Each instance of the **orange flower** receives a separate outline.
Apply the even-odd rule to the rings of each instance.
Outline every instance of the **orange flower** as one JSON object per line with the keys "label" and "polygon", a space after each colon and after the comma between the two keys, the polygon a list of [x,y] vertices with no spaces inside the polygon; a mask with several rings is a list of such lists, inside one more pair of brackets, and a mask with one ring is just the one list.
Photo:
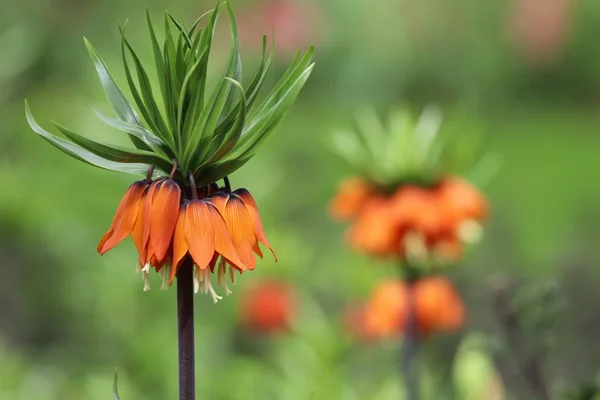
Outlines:
{"label": "orange flower", "polygon": [[337,193],[331,203],[329,209],[331,218],[340,221],[346,220],[357,215],[364,206],[366,202],[375,192],[374,188],[367,182],[360,178],[352,178],[342,182]]}
{"label": "orange flower", "polygon": [[465,317],[465,309],[459,294],[457,293],[449,279],[443,276],[432,276],[416,282],[414,287],[415,303],[415,309],[420,331],[426,334],[435,331],[444,331],[448,332],[458,330],[464,325]]}
{"label": "orange flower", "polygon": [[168,263],[172,253],[170,250],[179,212],[181,197],[181,191],[177,183],[170,179],[160,179],[153,182],[150,186],[144,208],[144,215],[142,229],[142,239],[141,243],[144,249],[140,255],[140,261],[146,272],[152,265],[158,272],[163,265]]}
{"label": "orange flower", "polygon": [[[97,251],[102,255],[114,247],[125,238],[129,235],[133,235],[136,226],[141,225],[141,218],[140,212],[143,208],[149,185],[146,181],[137,181],[130,185],[118,207],[111,225],[109,229],[102,238],[97,247]],[[137,247],[140,243],[134,239]]]}
{"label": "orange flower", "polygon": [[[218,258],[220,255],[223,265],[226,261],[230,267],[236,268],[240,272],[248,269],[241,259],[233,244],[223,218],[214,204],[208,199],[187,201],[181,206],[173,240],[173,267],[171,271],[170,281],[172,282],[178,269],[186,256],[190,255],[195,265],[195,273],[197,284],[196,289],[200,288],[202,292],[211,294],[214,302],[222,298],[216,294],[210,280],[210,275],[214,270]],[[220,276],[225,274],[225,268],[220,266],[219,271]]]}
{"label": "orange flower", "polygon": [[467,182],[457,177],[451,177],[442,181],[438,189],[438,194],[446,210],[451,218],[463,220],[469,219],[474,220],[482,220],[486,215],[488,211],[488,206],[487,201],[483,195],[475,188]]}
{"label": "orange flower", "polygon": [[290,286],[284,282],[274,281],[264,281],[251,287],[245,292],[240,311],[242,324],[245,328],[262,333],[271,333],[289,330],[290,325],[290,321],[294,313],[295,305],[295,296]]}
{"label": "orange flower", "polygon": [[377,286],[374,291],[366,309],[366,322],[369,332],[375,337],[389,337],[401,332],[406,328],[408,313],[408,308],[411,303],[408,297],[410,293],[413,297],[412,302],[417,322],[418,330],[421,335],[426,336],[437,331],[449,332],[457,330],[463,326],[465,318],[464,306],[459,295],[446,277],[441,276],[425,277],[418,281],[411,287],[402,281],[388,281]]}
{"label": "orange flower", "polygon": [[348,238],[351,246],[358,250],[365,251],[376,255],[383,256],[403,254],[402,231],[397,225],[391,217],[390,203],[388,199],[381,197],[376,197],[367,201],[362,210],[350,228],[348,234]]}
{"label": "orange flower", "polygon": [[262,258],[263,256],[258,244],[260,242],[267,246],[271,251],[276,259],[276,255],[266,238],[262,227],[262,223],[255,203],[249,192],[244,189],[239,189],[229,194],[222,192],[215,193],[211,198],[212,203],[216,206],[219,212],[223,217],[225,222],[234,246],[240,256],[241,261],[251,270],[254,270],[256,263],[254,252]]}
{"label": "orange flower", "polygon": [[438,199],[435,192],[431,189],[414,186],[403,186],[398,189],[391,198],[392,210],[393,216],[398,224],[402,226],[407,231],[415,231],[420,233],[429,239],[437,235],[443,230],[444,224],[443,215],[441,212]]}

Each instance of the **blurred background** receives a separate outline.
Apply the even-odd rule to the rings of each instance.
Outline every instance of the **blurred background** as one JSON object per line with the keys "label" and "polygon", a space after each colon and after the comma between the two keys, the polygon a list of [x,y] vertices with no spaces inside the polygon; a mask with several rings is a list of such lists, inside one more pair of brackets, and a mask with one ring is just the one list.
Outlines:
{"label": "blurred background", "polygon": [[[467,304],[468,321],[461,333],[433,336],[422,343],[422,390],[424,399],[534,399],[529,373],[536,368],[556,398],[591,399],[600,364],[600,349],[596,344],[600,323],[600,251],[596,241],[600,236],[600,188],[597,184],[600,119],[600,3],[595,0],[507,0],[492,2],[473,0],[382,0],[375,2],[352,0],[234,0],[233,4],[240,27],[246,81],[251,78],[260,56],[260,35],[275,26],[277,41],[271,83],[281,74],[297,49],[315,43],[317,68],[278,132],[247,166],[232,176],[233,186],[251,189],[259,205],[268,237],[279,255],[278,264],[267,254],[256,270],[241,277],[229,297],[214,306],[208,296],[196,297],[197,392],[200,399],[403,399],[398,362],[400,341],[368,342],[357,340],[344,321],[347,309],[367,298],[374,285],[397,274],[393,267],[350,252],[344,242],[344,226],[328,220],[326,208],[340,180],[353,174],[330,150],[331,132],[349,126],[356,108],[372,104],[383,112],[402,105],[418,112],[424,105],[437,104],[460,129],[485,132],[484,149],[502,156],[503,167],[486,188],[493,210],[482,243],[471,251],[461,267],[448,271]],[[121,399],[173,399],[177,392],[177,360],[175,290],[159,291],[160,279],[154,274],[152,292],[143,292],[141,275],[135,273],[135,248],[129,240],[101,258],[95,249],[132,177],[104,171],[79,163],[54,149],[32,132],[25,121],[23,99],[27,98],[38,121],[48,127],[52,118],[93,138],[125,144],[123,137],[98,122],[92,110],[110,111],[81,38],[85,36],[98,48],[121,87],[126,87],[120,56],[120,40],[116,22],[128,19],[128,36],[148,63],[152,61],[144,13],[147,6],[159,25],[165,8],[188,24],[214,5],[208,1],[24,0],[0,4],[0,379],[0,399],[110,399],[114,368],[117,367]],[[246,288],[264,280],[286,282],[294,303],[289,308],[290,330],[266,335],[249,330],[243,322]],[[229,36],[224,28],[214,49],[215,70],[225,61]]]}

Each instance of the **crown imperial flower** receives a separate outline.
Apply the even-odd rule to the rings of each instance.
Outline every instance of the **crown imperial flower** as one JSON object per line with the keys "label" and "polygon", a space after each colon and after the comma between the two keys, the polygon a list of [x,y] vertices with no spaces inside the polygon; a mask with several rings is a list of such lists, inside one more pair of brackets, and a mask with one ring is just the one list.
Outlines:
{"label": "crown imperial flower", "polygon": [[[211,295],[216,302],[220,298],[211,285],[211,275],[216,270],[219,284],[230,294],[225,277],[228,270],[232,283],[235,277],[234,272],[254,269],[256,265],[254,253],[262,257],[259,242],[273,250],[265,236],[255,201],[246,189],[231,191],[228,176],[249,161],[283,119],[312,72],[312,46],[303,54],[299,52],[288,69],[261,103],[257,100],[273,58],[273,47],[267,58],[267,38],[263,36],[262,60],[255,75],[246,88],[241,85],[242,68],[238,45],[237,25],[229,1],[219,2],[214,10],[198,18],[189,29],[166,13],[164,42],[160,44],[148,13],[147,20],[162,102],[154,96],[155,90],[144,65],[125,35],[125,28],[121,27],[121,52],[126,79],[135,104],[131,104],[114,80],[103,60],[89,41],[85,41],[105,93],[117,118],[97,114],[104,123],[128,136],[134,147],[126,147],[97,142],[56,123],[56,127],[63,137],[55,135],[43,129],[34,119],[26,102],[26,115],[31,128],[50,144],[74,158],[100,168],[126,173],[146,175],[146,179],[134,182],[126,192],[117,209],[113,222],[97,247],[99,253],[104,254],[128,236],[132,238],[138,252],[138,269],[144,274],[145,290],[149,289],[149,271],[152,267],[161,274],[164,288],[171,283],[182,265],[187,262],[195,264],[195,288]],[[224,72],[210,93],[207,71],[217,20],[224,8],[230,20],[231,49]],[[226,189],[220,190],[217,183],[222,179]],[[202,19],[207,19],[206,25],[200,29]]]}

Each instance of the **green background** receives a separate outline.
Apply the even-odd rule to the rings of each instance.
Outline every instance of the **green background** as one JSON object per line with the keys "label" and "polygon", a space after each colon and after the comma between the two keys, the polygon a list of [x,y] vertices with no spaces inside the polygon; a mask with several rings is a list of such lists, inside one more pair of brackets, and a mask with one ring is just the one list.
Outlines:
{"label": "green background", "polygon": [[[595,344],[600,327],[599,252],[600,190],[598,184],[600,65],[600,4],[593,0],[574,0],[560,54],[550,62],[530,64],[508,33],[516,1],[439,0],[325,1],[233,1],[246,44],[242,41],[246,78],[251,76],[261,51],[253,46],[275,21],[278,40],[277,62],[270,74],[273,83],[293,56],[287,49],[316,44],[316,70],[279,130],[256,157],[231,178],[234,186],[249,188],[258,202],[267,234],[281,261],[275,264],[268,254],[255,271],[240,278],[232,295],[214,306],[207,296],[196,296],[197,398],[224,399],[402,399],[398,342],[358,344],[343,330],[343,312],[348,305],[365,300],[374,284],[397,274],[393,267],[351,252],[343,242],[344,226],[328,221],[326,207],[340,180],[352,174],[329,149],[333,130],[348,127],[357,108],[371,103],[382,111],[404,105],[416,111],[428,103],[438,104],[447,114],[466,109],[465,130],[477,126],[485,135],[484,150],[501,156],[502,168],[485,189],[493,208],[482,243],[471,251],[461,267],[448,271],[462,292],[470,314],[465,331],[451,336],[436,335],[423,344],[423,398],[494,399],[500,384],[507,398],[532,398],[502,328],[494,317],[494,287],[506,284],[522,320],[521,341],[538,356],[553,393],[559,395],[596,378],[600,352]],[[109,110],[81,37],[86,36],[102,54],[120,86],[125,87],[116,22],[130,18],[127,33],[146,61],[152,61],[143,12],[146,6],[157,19],[166,8],[189,24],[213,5],[209,2],[26,0],[0,4],[0,399],[110,399],[114,367],[119,369],[121,399],[176,399],[177,381],[175,290],[161,291],[158,276],[153,276],[153,291],[142,293],[143,281],[135,271],[135,248],[129,240],[102,257],[94,250],[132,177],[84,166],[52,148],[32,132],[25,121],[23,99],[27,98],[39,123],[47,127],[52,118],[93,138],[119,143],[123,138],[98,122],[91,109]],[[267,277],[285,280],[294,286],[300,300],[292,334],[253,339],[236,327],[245,286]],[[214,51],[215,69],[224,62],[229,46],[224,28]],[[288,17],[272,20],[276,7],[290,8]],[[286,32],[296,28],[297,37]]]}

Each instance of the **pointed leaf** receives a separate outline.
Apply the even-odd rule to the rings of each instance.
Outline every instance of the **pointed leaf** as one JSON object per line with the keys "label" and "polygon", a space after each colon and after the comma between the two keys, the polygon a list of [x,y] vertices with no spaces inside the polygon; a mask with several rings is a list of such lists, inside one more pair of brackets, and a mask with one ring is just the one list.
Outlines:
{"label": "pointed leaf", "polygon": [[281,94],[278,102],[269,109],[265,109],[263,113],[259,114],[254,120],[250,121],[230,154],[225,158],[230,159],[249,154],[253,155],[258,147],[274,130],[282,120],[291,107],[310,75],[314,66],[314,63],[307,68],[289,88],[285,93]]}
{"label": "pointed leaf", "polygon": [[44,139],[55,147],[74,158],[100,168],[120,172],[145,175],[149,165],[141,164],[126,164],[110,161],[96,155],[67,140],[58,137],[46,131],[40,126],[36,122],[32,115],[27,101],[25,101],[26,115],[28,122],[31,128]]}
{"label": "pointed leaf", "polygon": [[168,157],[173,158],[174,154],[169,154],[170,150],[162,140],[143,127],[108,117],[95,110],[94,111],[96,116],[106,124],[118,130],[137,137],[145,142],[150,147],[157,152],[159,152]]}
{"label": "pointed leaf", "polygon": [[[93,61],[99,78],[105,94],[111,105],[115,113],[120,120],[135,124],[141,125],[142,123],[138,115],[116,83],[108,70],[106,65],[97,51],[91,43],[84,37],[84,42]],[[137,138],[131,137],[132,142],[137,148],[147,149],[147,146]]]}
{"label": "pointed leaf", "polygon": [[234,124],[229,131],[222,135],[213,137],[211,144],[211,148],[208,153],[208,161],[204,164],[209,164],[219,160],[228,153],[235,144],[241,135],[245,124],[246,112],[246,106],[247,108],[246,100],[243,88],[240,83],[230,78],[226,78],[238,89],[240,96],[240,100],[237,107],[237,117]]}
{"label": "pointed leaf", "polygon": [[71,130],[55,122],[54,124],[65,136],[68,139],[85,150],[93,153],[107,160],[122,163],[140,163],[154,165],[163,169],[168,169],[171,163],[167,158],[159,156],[155,153],[134,149],[125,148],[120,146],[102,144],[90,139]]}

